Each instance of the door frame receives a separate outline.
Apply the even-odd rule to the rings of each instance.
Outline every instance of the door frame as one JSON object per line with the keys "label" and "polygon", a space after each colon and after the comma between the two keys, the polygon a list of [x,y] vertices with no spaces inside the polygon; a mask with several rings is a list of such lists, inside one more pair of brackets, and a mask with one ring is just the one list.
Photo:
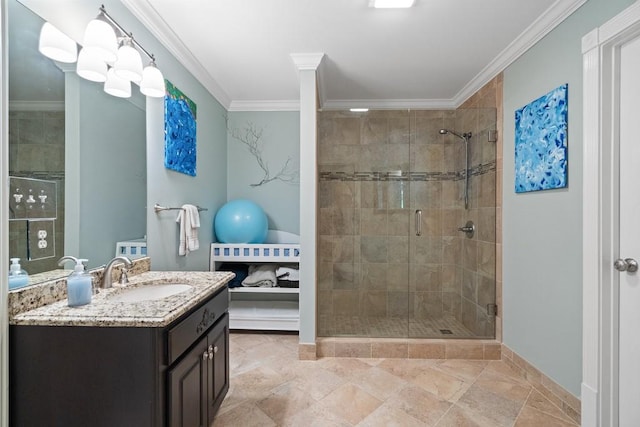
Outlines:
{"label": "door frame", "polygon": [[619,275],[613,268],[613,261],[619,257],[619,220],[618,216],[619,202],[618,164],[619,156],[619,103],[618,94],[621,45],[640,36],[640,2],[637,2],[582,38],[583,68],[583,143],[584,147],[583,170],[583,377],[581,392],[583,426],[618,426],[618,311],[617,307]]}

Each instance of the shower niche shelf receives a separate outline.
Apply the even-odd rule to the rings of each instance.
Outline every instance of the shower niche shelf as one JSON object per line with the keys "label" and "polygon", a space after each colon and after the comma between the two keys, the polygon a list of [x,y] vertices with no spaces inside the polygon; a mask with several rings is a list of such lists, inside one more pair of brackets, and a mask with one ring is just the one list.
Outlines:
{"label": "shower niche shelf", "polygon": [[[237,287],[229,289],[229,315],[230,329],[241,330],[266,330],[299,331],[299,288],[277,287]],[[266,263],[285,264],[299,264],[300,254],[299,236],[289,233],[270,230],[267,240],[274,243],[256,244],[233,244],[211,243],[210,270],[214,271],[219,269],[222,263],[262,264]],[[294,241],[297,243],[280,243],[283,241]]]}

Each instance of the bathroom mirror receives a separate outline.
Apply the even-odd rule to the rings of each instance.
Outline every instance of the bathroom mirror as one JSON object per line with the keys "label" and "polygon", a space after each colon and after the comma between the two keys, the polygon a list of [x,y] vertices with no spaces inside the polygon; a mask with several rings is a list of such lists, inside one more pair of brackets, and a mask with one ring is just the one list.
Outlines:
{"label": "bathroom mirror", "polygon": [[27,221],[10,221],[10,257],[20,257],[22,266],[30,275],[58,269],[57,260],[65,254],[89,259],[88,268],[99,267],[115,255],[117,242],[142,238],[146,233],[146,163],[145,100],[134,85],[130,99],[115,98],[103,92],[102,84],[87,81],[77,76],[74,64],[55,63],[38,52],[39,32],[47,16],[41,17],[16,0],[8,0],[9,91],[9,176],[50,180],[56,182],[57,214],[54,225],[55,256],[27,261]]}

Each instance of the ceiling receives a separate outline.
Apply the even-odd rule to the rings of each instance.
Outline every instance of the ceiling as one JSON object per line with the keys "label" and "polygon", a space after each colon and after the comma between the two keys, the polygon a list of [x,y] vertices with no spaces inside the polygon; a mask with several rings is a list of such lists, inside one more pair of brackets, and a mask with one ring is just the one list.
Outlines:
{"label": "ceiling", "polygon": [[297,108],[299,95],[297,71],[290,54],[305,53],[325,53],[319,72],[319,95],[322,108],[329,109],[354,107],[385,108],[454,108],[463,102],[533,44],[587,0],[417,0],[412,9],[376,9],[368,7],[369,0],[121,0],[228,110],[284,110]]}
{"label": "ceiling", "polygon": [[[292,54],[324,54],[318,73],[319,96],[322,109],[343,109],[351,107],[366,107],[374,109],[405,108],[456,108],[579,7],[588,0],[417,0],[411,9],[370,9],[368,0],[119,0],[198,80],[228,111],[297,110],[299,102],[299,82]],[[95,3],[84,0],[65,0],[66,8],[49,0],[19,0],[76,39],[80,40],[87,22],[96,15]],[[158,67],[163,70],[163,57],[157,54]]]}

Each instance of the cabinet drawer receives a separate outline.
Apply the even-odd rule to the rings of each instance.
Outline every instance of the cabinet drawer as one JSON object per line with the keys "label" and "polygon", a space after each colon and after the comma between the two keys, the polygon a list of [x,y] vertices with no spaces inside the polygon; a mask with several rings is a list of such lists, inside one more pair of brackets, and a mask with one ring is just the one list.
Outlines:
{"label": "cabinet drawer", "polygon": [[228,303],[228,289],[225,287],[211,299],[188,316],[177,325],[169,329],[167,333],[168,357],[168,364],[170,365],[202,335],[227,311]]}

